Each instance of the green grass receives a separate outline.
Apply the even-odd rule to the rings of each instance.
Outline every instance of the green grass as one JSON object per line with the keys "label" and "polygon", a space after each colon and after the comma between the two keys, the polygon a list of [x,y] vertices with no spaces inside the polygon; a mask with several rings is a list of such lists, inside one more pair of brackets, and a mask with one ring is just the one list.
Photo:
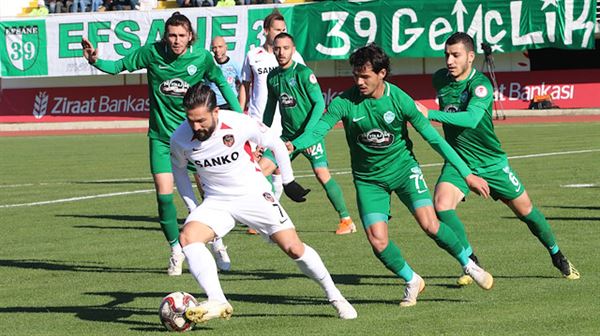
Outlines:
{"label": "green grass", "polygon": [[[393,199],[390,232],[415,270],[425,277],[427,288],[414,308],[402,309],[398,306],[403,290],[402,283],[388,272],[373,255],[363,232],[343,237],[332,235],[338,221],[317,181],[311,177],[307,161],[300,157],[293,164],[300,182],[314,190],[304,205],[283,200],[303,240],[314,247],[321,255],[342,292],[355,304],[360,317],[353,321],[339,321],[318,286],[300,274],[294,263],[275,247],[237,228],[226,237],[234,270],[221,276],[222,285],[235,309],[234,316],[230,321],[212,321],[193,330],[195,335],[400,335],[476,335],[480,334],[591,335],[600,331],[600,268],[599,264],[600,184],[600,123],[502,125],[496,129],[510,156],[592,150],[597,151],[515,159],[511,161],[535,203],[551,222],[561,248],[583,274],[580,281],[567,281],[559,276],[545,250],[504,205],[472,196],[458,209],[482,264],[495,275],[495,287],[489,292],[476,287],[458,288],[453,284],[460,273],[458,264],[425,235],[397,199]],[[202,299],[199,287],[188,272],[180,277],[168,277],[165,272],[169,252],[158,224],[153,191],[36,206],[0,207],[1,238],[0,259],[0,335],[111,335],[163,333],[156,311],[162,296],[183,289]],[[148,170],[146,135],[136,134],[0,138],[0,205],[40,202],[78,197],[153,189]],[[342,130],[333,130],[327,139],[331,167],[343,188],[351,214],[357,218],[354,190],[348,170],[348,154]],[[440,163],[441,159],[417,136],[413,135],[417,156],[422,165]],[[423,168],[430,187],[435,183],[440,166]],[[594,183],[591,188],[565,188],[560,185]],[[184,205],[177,199],[180,217],[185,217]]]}

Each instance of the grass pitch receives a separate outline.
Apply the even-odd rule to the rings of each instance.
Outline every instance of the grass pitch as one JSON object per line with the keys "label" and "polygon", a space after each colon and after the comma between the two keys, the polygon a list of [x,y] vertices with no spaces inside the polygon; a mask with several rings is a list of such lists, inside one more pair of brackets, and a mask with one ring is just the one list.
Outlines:
{"label": "grass pitch", "polygon": [[[600,236],[600,123],[552,124],[500,125],[496,130],[530,196],[552,224],[560,247],[583,275],[579,281],[564,280],[552,265],[547,252],[503,204],[471,196],[458,209],[481,263],[496,277],[494,289],[485,292],[474,285],[459,289],[454,283],[461,270],[457,263],[424,234],[400,202],[393,198],[390,234],[414,269],[424,277],[427,286],[416,307],[401,309],[398,304],[403,292],[403,283],[387,271],[373,255],[362,229],[356,234],[339,237],[334,235],[337,217],[302,156],[293,162],[299,182],[312,189],[306,204],[283,201],[303,240],[319,252],[341,290],[357,309],[360,317],[353,321],[339,321],[317,285],[303,276],[282,252],[238,227],[225,238],[232,260],[232,271],[220,275],[223,287],[235,310],[231,321],[214,321],[196,326],[191,335],[387,335],[498,334],[593,335],[600,331],[600,252],[598,240]],[[204,296],[188,271],[182,277],[167,277],[166,269],[169,252],[159,227],[147,159],[147,141],[144,133],[111,135],[80,135],[0,138],[0,220],[2,231],[0,262],[0,335],[100,335],[159,334],[165,332],[159,321],[157,311],[161,298],[171,291],[188,291],[201,300]],[[344,191],[351,214],[359,225],[343,130],[333,130],[326,140],[331,168]],[[411,130],[416,152],[430,187],[434,186],[442,160]],[[185,218],[184,204],[177,198],[180,219]]]}

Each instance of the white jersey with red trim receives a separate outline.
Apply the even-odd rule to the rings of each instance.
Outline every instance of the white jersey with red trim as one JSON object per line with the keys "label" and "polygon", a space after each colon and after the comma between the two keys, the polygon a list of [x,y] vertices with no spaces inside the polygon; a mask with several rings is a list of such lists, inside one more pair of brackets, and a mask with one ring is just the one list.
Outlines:
{"label": "white jersey with red trim", "polygon": [[[247,54],[242,69],[242,81],[253,83],[248,105],[248,114],[254,118],[262,121],[263,116],[268,97],[267,78],[269,72],[278,67],[278,63],[274,53],[270,53],[261,46],[251,49]],[[281,133],[281,125],[279,112],[277,107],[272,128],[277,131],[279,136]],[[301,55],[296,50],[291,58],[298,63],[305,64]]]}
{"label": "white jersey with red trim", "polygon": [[201,180],[204,196],[224,199],[243,196],[256,189],[270,191],[271,187],[261,171],[251,152],[249,141],[272,150],[281,169],[284,184],[291,182],[294,178],[288,153],[284,143],[268,127],[246,115],[226,110],[219,110],[218,119],[214,132],[207,140],[203,141],[193,138],[194,133],[189,123],[185,122],[176,129],[171,138],[171,158],[176,185],[182,197],[193,197],[193,190],[187,174],[187,162],[193,163]]}

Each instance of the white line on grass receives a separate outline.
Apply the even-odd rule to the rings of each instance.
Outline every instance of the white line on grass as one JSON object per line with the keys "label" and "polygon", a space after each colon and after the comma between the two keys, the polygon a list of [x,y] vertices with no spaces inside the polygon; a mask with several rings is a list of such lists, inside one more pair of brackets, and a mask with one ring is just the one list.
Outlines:
{"label": "white line on grass", "polygon": [[[94,195],[47,201],[29,203],[15,204],[0,205],[0,208],[7,208],[27,206],[31,206],[51,204],[77,201],[98,198],[117,196],[150,192],[154,192],[154,189],[134,191]],[[507,157],[512,160],[521,159],[542,157],[563,155],[578,154],[596,152],[600,152],[600,149],[589,149],[587,150],[543,153],[514,156]],[[83,182],[92,183],[113,182],[150,180],[150,178],[127,178],[125,179],[111,179],[88,181],[81,181]],[[351,170],[342,170],[336,171],[332,170],[330,175],[343,175],[350,174]],[[444,163],[433,163],[431,164],[423,164],[419,166],[423,168],[428,167],[442,166]],[[10,185],[0,186],[1,187],[30,186],[34,184],[24,184],[20,185]],[[295,176],[297,178],[303,178],[312,177],[315,175],[311,174]],[[47,185],[51,183],[40,183],[39,185]],[[65,183],[56,183],[60,185]]]}
{"label": "white line on grass", "polygon": [[54,200],[37,202],[29,203],[16,204],[0,205],[0,208],[7,208],[29,206],[43,205],[50,204],[61,203],[92,199],[99,198],[103,198],[117,196],[134,194],[154,192],[154,189],[148,189],[144,190],[141,190],[125,192],[121,192],[104,194],[85,196]]}

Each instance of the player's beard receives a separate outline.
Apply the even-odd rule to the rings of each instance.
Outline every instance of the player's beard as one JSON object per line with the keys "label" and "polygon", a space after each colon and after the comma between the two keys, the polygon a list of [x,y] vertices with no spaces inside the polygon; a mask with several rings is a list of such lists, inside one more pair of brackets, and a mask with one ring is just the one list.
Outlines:
{"label": "player's beard", "polygon": [[194,138],[198,139],[200,141],[205,141],[209,139],[214,132],[216,128],[217,123],[215,117],[214,119],[213,117],[211,126],[210,126],[205,130],[198,130],[194,131]]}

